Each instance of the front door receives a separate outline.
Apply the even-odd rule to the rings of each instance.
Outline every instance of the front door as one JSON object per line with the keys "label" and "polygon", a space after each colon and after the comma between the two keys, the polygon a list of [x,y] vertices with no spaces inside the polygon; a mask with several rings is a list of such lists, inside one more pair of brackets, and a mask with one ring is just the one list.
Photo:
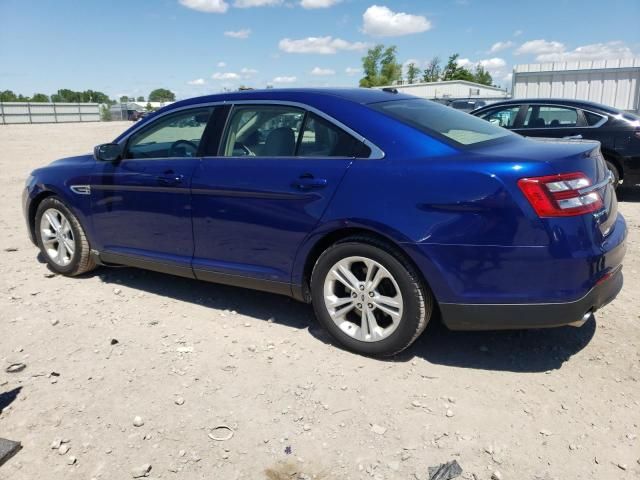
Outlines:
{"label": "front door", "polygon": [[116,262],[123,256],[122,262],[135,264],[134,259],[170,265],[184,269],[184,273],[190,275],[190,263],[193,252],[193,237],[191,221],[191,205],[190,184],[193,173],[199,161],[198,153],[202,136],[212,109],[208,108],[195,108],[160,117],[134,134],[128,139],[122,159],[118,162],[98,164],[91,186],[93,227],[98,249],[105,260]]}
{"label": "front door", "polygon": [[354,157],[363,151],[361,142],[328,121],[302,109],[284,105],[237,105],[231,110],[217,156],[204,158],[194,174],[192,185],[194,238],[195,242],[193,268],[197,278],[233,282],[234,277],[251,277],[263,282],[260,288],[278,290],[289,288],[292,267],[297,249],[307,235],[318,223]]}

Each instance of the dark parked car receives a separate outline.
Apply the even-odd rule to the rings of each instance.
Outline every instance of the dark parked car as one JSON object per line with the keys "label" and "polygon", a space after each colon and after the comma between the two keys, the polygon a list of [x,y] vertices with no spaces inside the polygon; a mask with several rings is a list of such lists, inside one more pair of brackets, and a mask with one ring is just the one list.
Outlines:
{"label": "dark parked car", "polygon": [[550,99],[518,99],[496,103],[489,106],[475,110],[472,114],[523,135],[532,137],[565,138],[596,140],[601,143],[601,150],[609,168],[613,173],[616,187],[621,180],[628,185],[640,184],[640,117],[603,105],[591,102],[572,100]]}
{"label": "dark parked car", "polygon": [[487,105],[487,101],[476,99],[458,99],[456,100],[452,100],[447,104],[452,108],[465,112],[469,112]]}
{"label": "dark parked car", "polygon": [[191,278],[284,294],[313,304],[318,319],[343,346],[368,355],[392,355],[409,346],[422,332],[436,311],[451,329],[526,328],[584,324],[596,310],[612,300],[621,288],[627,230],[598,143],[542,142],[527,139],[462,112],[413,96],[368,89],[279,89],[213,95],[174,103],[130,127],[112,142],[95,147],[94,153],[59,160],[32,172],[24,189],[23,204],[29,233],[53,271],[68,275],[80,275],[100,265],[129,265]]}

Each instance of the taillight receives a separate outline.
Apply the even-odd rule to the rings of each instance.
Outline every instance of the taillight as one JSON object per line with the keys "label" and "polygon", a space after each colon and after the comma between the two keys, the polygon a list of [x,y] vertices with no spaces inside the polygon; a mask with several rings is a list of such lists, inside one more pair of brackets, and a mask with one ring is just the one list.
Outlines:
{"label": "taillight", "polygon": [[539,177],[525,178],[518,181],[518,185],[536,212],[539,217],[554,217],[575,216],[597,211],[604,205],[600,194],[596,191],[584,193],[579,192],[591,186],[591,182],[585,174],[577,172],[571,173]]}

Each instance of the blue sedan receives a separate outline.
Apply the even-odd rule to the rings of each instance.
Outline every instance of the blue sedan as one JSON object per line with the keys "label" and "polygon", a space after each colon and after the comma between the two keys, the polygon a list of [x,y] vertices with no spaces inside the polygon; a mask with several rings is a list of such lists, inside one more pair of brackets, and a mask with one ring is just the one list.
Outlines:
{"label": "blue sedan", "polygon": [[407,348],[436,316],[452,329],[496,329],[581,325],[620,292],[627,228],[617,208],[612,179],[596,142],[530,140],[479,119],[429,101],[388,91],[361,89],[296,89],[239,92],[195,98],[172,104],[138,122],[113,141],[96,147],[94,153],[63,159],[34,171],[27,180],[22,203],[30,235],[55,273],[78,276],[99,266],[126,265],[207,281],[268,291],[312,303],[318,319],[345,348],[367,355],[390,356]]}

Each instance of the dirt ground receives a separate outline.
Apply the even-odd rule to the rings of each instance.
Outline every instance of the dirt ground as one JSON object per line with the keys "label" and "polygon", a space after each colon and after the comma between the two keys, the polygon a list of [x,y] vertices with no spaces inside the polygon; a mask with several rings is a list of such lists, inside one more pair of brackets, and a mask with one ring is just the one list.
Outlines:
{"label": "dirt ground", "polygon": [[[94,145],[113,139],[128,123],[0,126],[0,437],[21,441],[24,449],[0,468],[0,479],[24,480],[71,479],[124,479],[139,475],[168,479],[428,479],[428,467],[455,459],[463,467],[463,479],[640,479],[640,333],[639,289],[640,193],[625,191],[620,207],[630,226],[624,290],[614,303],[597,312],[596,319],[579,328],[510,332],[458,333],[432,323],[413,348],[392,362],[369,359],[337,349],[314,321],[311,307],[283,297],[131,269],[101,269],[80,279],[52,276],[27,238],[20,201],[24,180],[32,169],[60,157],[90,151]],[[14,374],[4,371],[13,362],[24,362],[27,368]],[[221,440],[230,430],[213,428],[222,425],[232,428],[233,438]]]}

